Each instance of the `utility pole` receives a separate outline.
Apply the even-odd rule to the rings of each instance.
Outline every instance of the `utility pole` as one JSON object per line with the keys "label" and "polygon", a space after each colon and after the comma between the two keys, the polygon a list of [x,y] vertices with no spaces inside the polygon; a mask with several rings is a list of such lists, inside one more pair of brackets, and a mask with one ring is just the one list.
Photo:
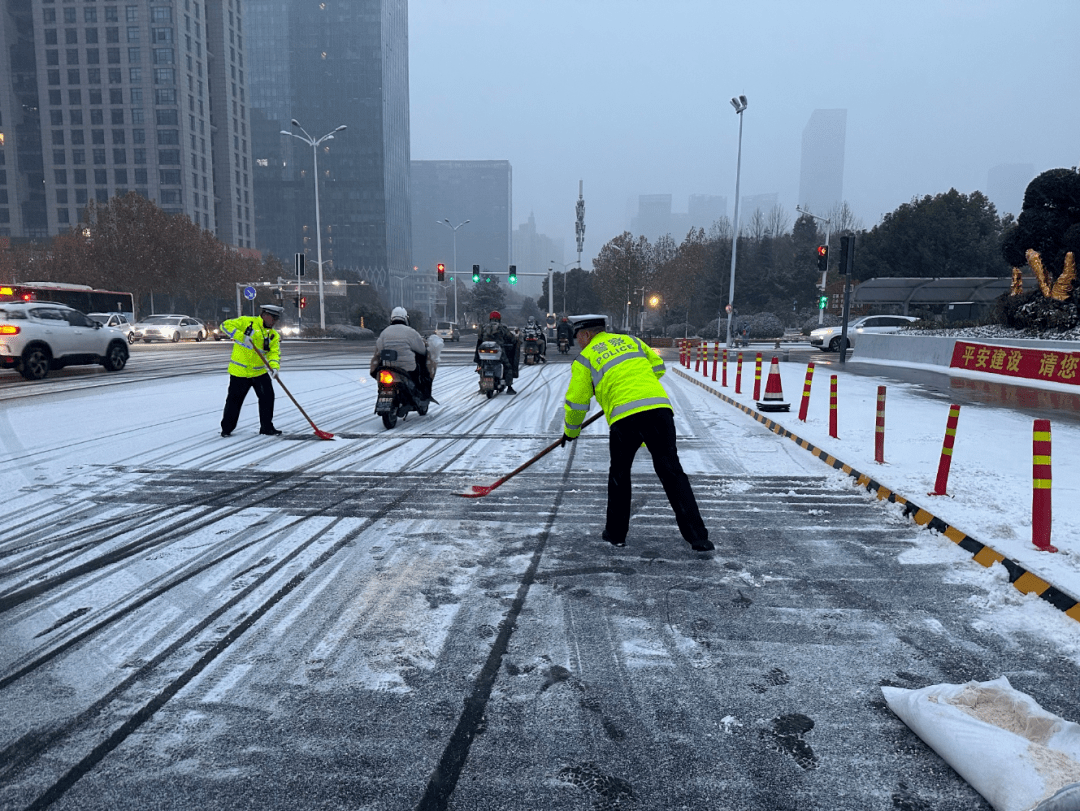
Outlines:
{"label": "utility pole", "polygon": [[[826,225],[826,234],[825,247],[829,248],[831,233],[831,218],[823,218],[813,214],[797,205],[796,210],[802,214],[812,217],[815,220],[823,221]],[[825,295],[827,280],[829,254],[826,252],[826,266],[822,273],[822,277],[819,288],[821,292],[821,295]],[[820,327],[823,323],[824,310],[819,308],[819,317],[818,322]]]}

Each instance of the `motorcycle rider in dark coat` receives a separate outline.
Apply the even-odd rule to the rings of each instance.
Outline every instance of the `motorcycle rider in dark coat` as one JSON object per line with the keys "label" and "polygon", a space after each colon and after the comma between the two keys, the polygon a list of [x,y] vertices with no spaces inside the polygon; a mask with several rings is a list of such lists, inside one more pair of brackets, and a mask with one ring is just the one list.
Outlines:
{"label": "motorcycle rider in dark coat", "polygon": [[512,385],[513,380],[518,376],[518,363],[520,339],[512,330],[501,323],[501,314],[497,311],[492,311],[489,316],[489,323],[483,326],[479,332],[477,344],[473,359],[476,364],[480,364],[479,347],[485,341],[495,341],[502,347],[506,358],[504,366],[504,378],[507,384],[507,394],[517,394]]}

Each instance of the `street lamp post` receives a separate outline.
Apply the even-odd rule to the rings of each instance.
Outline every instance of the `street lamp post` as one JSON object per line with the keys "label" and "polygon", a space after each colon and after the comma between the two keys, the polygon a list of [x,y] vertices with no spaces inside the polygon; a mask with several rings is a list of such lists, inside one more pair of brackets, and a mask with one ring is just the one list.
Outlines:
{"label": "street lamp post", "polygon": [[456,233],[459,228],[470,222],[470,220],[466,220],[457,226],[453,226],[448,218],[438,222],[447,226],[453,231],[453,278],[454,292],[455,312],[454,324],[458,325],[458,307],[457,290],[458,284],[456,264]]}
{"label": "street lamp post", "polygon": [[735,199],[732,252],[730,274],[726,345],[731,346],[732,330],[732,318],[734,310],[734,294],[737,242],[739,230],[739,203],[741,172],[741,146],[743,126],[743,114],[747,106],[747,100],[745,95],[741,95],[730,100],[739,118],[739,132]]}
{"label": "street lamp post", "polygon": [[321,246],[321,229],[319,199],[319,183],[317,159],[317,148],[326,141],[334,139],[334,134],[346,129],[345,125],[338,126],[336,129],[316,140],[306,132],[296,119],[292,119],[291,124],[302,132],[303,136],[287,130],[281,130],[280,134],[294,137],[312,146],[313,152],[313,166],[315,185],[315,202],[316,222],[318,281],[320,316],[320,328],[325,330],[325,317],[323,271],[323,264]]}
{"label": "street lamp post", "polygon": [[635,288],[635,292],[641,292],[641,307],[639,321],[640,321],[639,332],[639,337],[644,335],[645,311],[645,294],[646,288],[643,287],[639,290]]}
{"label": "street lamp post", "polygon": [[624,319],[624,328],[629,330],[630,281],[630,273],[631,269],[630,260],[630,253],[624,248],[615,244],[609,243],[609,247],[622,253],[627,259],[627,274],[626,278],[627,284],[627,298],[626,311]]}
{"label": "street lamp post", "polygon": [[563,273],[564,275],[562,311],[565,316],[566,314],[566,297],[567,275],[567,266],[573,266],[576,268],[580,268],[580,260],[576,265],[573,262],[567,263],[560,262],[556,260],[548,260],[553,264],[558,264],[563,267]]}
{"label": "street lamp post", "polygon": [[[826,239],[825,244],[828,249],[831,235],[831,218],[823,218],[813,214],[810,211],[802,209],[800,206],[796,206],[796,210],[800,213],[811,217],[815,220],[823,221],[826,225]],[[824,295],[826,290],[828,266],[828,253],[826,253],[826,267],[823,271],[822,278],[820,286],[821,294]],[[823,318],[824,310],[818,307],[819,317],[819,326],[823,324]]]}

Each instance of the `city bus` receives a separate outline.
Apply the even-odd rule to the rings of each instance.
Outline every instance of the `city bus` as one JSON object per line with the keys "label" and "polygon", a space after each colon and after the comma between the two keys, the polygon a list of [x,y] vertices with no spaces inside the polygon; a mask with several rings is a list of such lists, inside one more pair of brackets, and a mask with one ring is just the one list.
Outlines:
{"label": "city bus", "polygon": [[12,284],[0,284],[0,302],[9,301],[51,301],[67,305],[84,313],[97,312],[119,312],[131,314],[134,321],[134,305],[132,293],[96,289],[87,285],[47,282],[21,282]]}

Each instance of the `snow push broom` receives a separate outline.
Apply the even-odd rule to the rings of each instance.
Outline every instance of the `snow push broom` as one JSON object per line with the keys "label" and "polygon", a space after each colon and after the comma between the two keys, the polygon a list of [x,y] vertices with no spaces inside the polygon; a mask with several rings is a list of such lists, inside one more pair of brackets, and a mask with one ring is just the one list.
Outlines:
{"label": "snow push broom", "polygon": [[[334,434],[319,429],[297,401],[279,377],[275,377],[276,381],[285,392],[293,403],[309,423],[312,427],[317,437],[326,440],[334,440]],[[250,347],[255,351],[266,367],[270,369],[268,362],[262,352],[256,346]]]}
{"label": "snow push broom", "polygon": [[[477,485],[472,485],[464,492],[455,494],[461,497],[468,498],[479,498],[485,496],[510,479],[527,468],[553,450],[563,444],[563,439],[561,438],[542,450],[510,473],[500,478],[489,486]],[[582,429],[590,424],[603,415],[603,410],[586,419],[581,425]]]}

